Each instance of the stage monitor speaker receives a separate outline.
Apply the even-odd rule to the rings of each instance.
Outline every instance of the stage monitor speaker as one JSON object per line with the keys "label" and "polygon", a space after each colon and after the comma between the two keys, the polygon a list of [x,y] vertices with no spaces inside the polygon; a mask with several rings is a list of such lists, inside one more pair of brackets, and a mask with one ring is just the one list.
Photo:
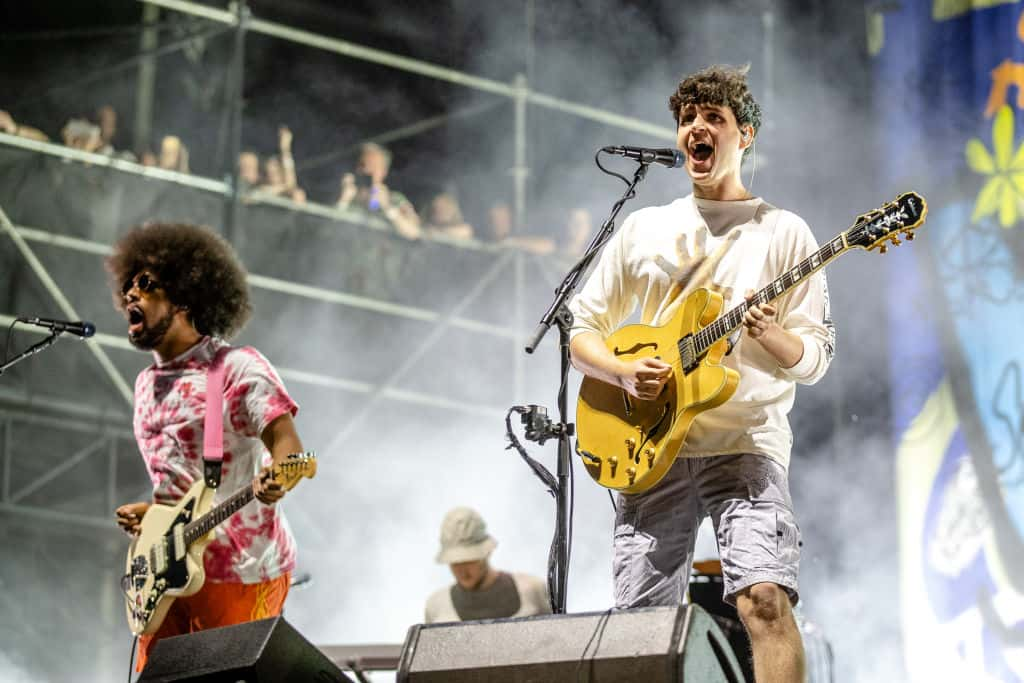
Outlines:
{"label": "stage monitor speaker", "polygon": [[601,683],[640,681],[647,683],[741,683],[745,681],[725,636],[707,613],[695,605],[575,614],[412,626],[407,634],[396,683],[540,683],[574,681]]}
{"label": "stage monitor speaker", "polygon": [[291,683],[297,681],[316,683],[353,682],[339,668],[280,616],[221,628],[215,628],[159,640],[152,649],[147,664],[136,683]]}

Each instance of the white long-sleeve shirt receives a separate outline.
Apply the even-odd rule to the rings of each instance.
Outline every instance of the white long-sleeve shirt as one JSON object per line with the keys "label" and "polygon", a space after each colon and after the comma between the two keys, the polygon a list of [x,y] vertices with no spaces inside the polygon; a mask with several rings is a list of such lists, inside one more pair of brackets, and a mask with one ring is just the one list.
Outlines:
{"label": "white long-sleeve shirt", "polygon": [[[758,291],[819,249],[807,224],[793,213],[776,208],[759,198],[740,201],[708,201],[691,195],[664,206],[644,208],[630,215],[620,230],[606,246],[594,271],[569,306],[575,317],[572,336],[590,330],[605,338],[629,319],[639,305],[641,324],[664,325],[689,293],[702,286],[721,293],[725,300],[720,316],[743,302],[746,290]],[[835,332],[830,317],[826,279],[821,270],[775,301],[779,325],[799,336],[803,344],[802,358],[792,368],[781,368],[775,358],[743,330],[723,364],[741,373],[735,394],[725,404],[700,414],[691,427],[679,455],[695,457],[739,453],[766,454],[787,467],[793,438],[787,417],[795,396],[795,383],[813,384],[825,374],[834,352]]]}

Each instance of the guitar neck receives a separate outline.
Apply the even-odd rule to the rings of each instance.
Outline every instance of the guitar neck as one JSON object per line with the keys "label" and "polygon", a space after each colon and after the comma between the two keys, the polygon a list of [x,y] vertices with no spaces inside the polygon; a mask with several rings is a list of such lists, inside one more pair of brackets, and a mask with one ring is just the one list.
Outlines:
{"label": "guitar neck", "polygon": [[844,252],[850,249],[845,232],[838,235],[814,253],[754,294],[750,301],[745,301],[717,319],[694,335],[694,350],[697,357],[707,352],[710,347],[730,334],[740,326],[746,313],[751,307],[771,302],[795,287]]}
{"label": "guitar neck", "polygon": [[252,485],[241,489],[232,495],[226,500],[212,509],[204,515],[186,525],[184,530],[186,544],[190,544],[206,535],[221,523],[252,500],[254,496]]}

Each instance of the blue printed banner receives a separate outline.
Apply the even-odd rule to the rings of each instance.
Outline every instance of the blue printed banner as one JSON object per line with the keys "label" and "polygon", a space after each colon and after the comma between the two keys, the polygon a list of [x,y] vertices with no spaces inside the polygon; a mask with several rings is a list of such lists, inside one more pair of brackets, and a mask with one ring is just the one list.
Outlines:
{"label": "blue printed banner", "polygon": [[915,0],[889,13],[870,16],[887,181],[920,191],[929,201],[931,213],[917,247],[894,254],[892,292],[899,292],[890,309],[892,397],[898,464],[902,612],[907,669],[912,681],[1024,681],[1024,4],[1013,0]]}

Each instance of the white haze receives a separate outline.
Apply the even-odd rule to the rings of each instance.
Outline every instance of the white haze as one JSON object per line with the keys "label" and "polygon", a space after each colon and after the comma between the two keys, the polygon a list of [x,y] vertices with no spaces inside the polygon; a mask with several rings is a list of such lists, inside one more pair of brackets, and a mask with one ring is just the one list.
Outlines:
{"label": "white haze", "polygon": [[[427,595],[452,581],[447,568],[434,562],[441,518],[453,505],[471,505],[481,512],[499,543],[492,560],[498,568],[544,576],[554,517],[553,499],[513,451],[506,451],[501,418],[472,418],[440,410],[390,403],[370,420],[346,448],[322,454],[320,472],[284,503],[299,543],[300,572],[310,572],[312,583],[290,594],[285,617],[307,638],[317,644],[401,643],[409,626],[420,621]],[[871,485],[892,475],[893,452],[883,435],[848,452],[830,439],[802,443],[798,432],[792,461],[794,498],[805,535],[802,588],[805,615],[822,627],[836,648],[838,683],[903,679],[898,612],[894,518],[867,521],[871,510],[893,515],[892,487]],[[856,98],[838,90],[787,48],[799,41],[779,26],[773,80],[777,86],[767,118],[755,191],[807,218],[820,242],[846,227],[857,213],[892,198],[878,195],[869,186],[870,171],[857,166],[858,133],[865,132],[868,113],[846,105]],[[678,52],[645,51],[641,57],[606,52],[573,23],[545,29],[564,36],[559,53],[549,47],[535,65],[552,95],[585,79],[593,96],[587,102],[672,128],[666,102],[681,75],[714,62],[752,61],[751,80],[763,102],[766,77],[750,46],[763,40],[762,24],[757,14],[732,19],[718,9],[704,12],[687,3],[677,17]],[[531,197],[537,212],[567,204],[588,207],[596,220],[604,218],[623,187],[593,168],[593,150],[604,144],[672,145],[606,127],[580,125],[580,138],[554,139],[547,129],[566,115],[530,108],[531,135],[542,141],[528,152],[532,174],[551,173],[547,190]],[[826,409],[820,416],[806,407],[830,402],[848,378],[875,371],[877,360],[861,352],[853,331],[871,330],[877,309],[862,310],[852,291],[863,287],[865,271],[882,280],[885,266],[858,252],[829,271],[840,346],[830,377],[817,387],[798,389],[797,402],[815,421],[847,423],[850,414]],[[611,605],[610,546],[612,511],[608,496],[577,467],[574,550],[568,589],[569,611],[603,610]],[[521,52],[516,14],[465,2],[491,42],[475,70],[486,75]],[[536,356],[525,360],[530,373],[528,402],[546,405],[554,414],[557,361],[553,330]],[[656,168],[618,219],[646,204],[666,202],[688,191],[684,173]],[[598,21],[641,36],[656,30],[640,11],[604,3]],[[331,406],[305,404],[298,425],[311,431],[345,422]],[[303,332],[311,369],[319,358],[338,352],[314,327]],[[491,382],[481,360],[466,357],[459,383]],[[428,292],[464,286],[448,273],[439,273],[436,281],[420,283]],[[0,653],[0,681],[30,680]],[[554,445],[526,444],[532,454],[554,470]],[[548,303],[547,299],[524,302],[529,331]],[[118,662],[125,637],[120,630],[109,646]],[[509,167],[508,148],[500,146],[494,167]],[[497,176],[493,196],[507,195],[508,181]],[[828,176],[827,197],[810,178]],[[715,33],[704,47],[695,26]],[[701,48],[713,51],[712,58],[702,59]],[[811,164],[802,174],[793,168]]]}

